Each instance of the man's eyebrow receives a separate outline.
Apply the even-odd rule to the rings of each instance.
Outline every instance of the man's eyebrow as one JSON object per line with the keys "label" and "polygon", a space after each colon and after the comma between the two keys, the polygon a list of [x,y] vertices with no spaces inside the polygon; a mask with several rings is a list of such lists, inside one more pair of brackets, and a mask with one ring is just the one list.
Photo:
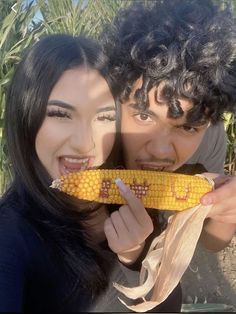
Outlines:
{"label": "man's eyebrow", "polygon": [[134,103],[131,103],[127,105],[129,106],[129,107],[133,109],[138,110],[138,111],[146,113],[153,116],[157,117],[157,114],[148,108],[143,109],[139,108],[138,104]]}
{"label": "man's eyebrow", "polygon": [[189,122],[187,121],[180,125],[181,126],[196,127],[199,127],[204,126],[209,122],[207,121],[199,121]]}
{"label": "man's eyebrow", "polygon": [[48,101],[48,106],[51,106],[52,105],[61,107],[67,109],[74,111],[75,111],[74,105],[73,107],[72,105],[62,101],[58,100],[52,100],[54,99]]}
{"label": "man's eyebrow", "polygon": [[116,110],[115,106],[108,106],[106,107],[102,107],[97,109],[97,113],[103,112]]}

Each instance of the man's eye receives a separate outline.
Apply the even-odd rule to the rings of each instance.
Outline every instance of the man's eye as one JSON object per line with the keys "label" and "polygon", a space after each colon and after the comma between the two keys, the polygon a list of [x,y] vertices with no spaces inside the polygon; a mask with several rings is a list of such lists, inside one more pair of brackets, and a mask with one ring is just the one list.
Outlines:
{"label": "man's eye", "polygon": [[59,109],[55,110],[50,110],[47,112],[47,116],[50,117],[62,118],[66,118],[71,119],[71,115],[66,111]]}
{"label": "man's eye", "polygon": [[144,113],[137,113],[139,114],[135,114],[134,116],[138,121],[145,122],[152,122],[152,120],[150,116],[148,114]]}
{"label": "man's eye", "polygon": [[199,129],[191,126],[182,126],[181,129],[186,132],[189,133],[194,134],[192,133],[196,133],[200,130]]}

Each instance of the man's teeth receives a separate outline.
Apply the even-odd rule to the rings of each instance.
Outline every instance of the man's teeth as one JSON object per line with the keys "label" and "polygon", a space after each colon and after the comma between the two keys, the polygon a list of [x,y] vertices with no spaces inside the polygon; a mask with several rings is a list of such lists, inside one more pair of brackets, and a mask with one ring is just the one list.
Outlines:
{"label": "man's teeth", "polygon": [[71,163],[79,163],[84,164],[88,163],[88,158],[82,159],[67,158],[66,156],[65,160]]}
{"label": "man's teeth", "polygon": [[151,170],[161,171],[164,171],[166,167],[160,166],[145,166],[141,168]]}

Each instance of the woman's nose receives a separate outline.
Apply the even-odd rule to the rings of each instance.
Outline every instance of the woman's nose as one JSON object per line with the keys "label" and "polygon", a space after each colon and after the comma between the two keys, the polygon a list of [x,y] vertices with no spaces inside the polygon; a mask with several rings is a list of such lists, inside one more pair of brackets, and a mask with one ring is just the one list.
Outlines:
{"label": "woman's nose", "polygon": [[95,147],[95,145],[93,133],[91,127],[92,126],[84,125],[80,125],[71,137],[71,144],[74,150],[75,149],[80,154],[84,154],[91,153]]}

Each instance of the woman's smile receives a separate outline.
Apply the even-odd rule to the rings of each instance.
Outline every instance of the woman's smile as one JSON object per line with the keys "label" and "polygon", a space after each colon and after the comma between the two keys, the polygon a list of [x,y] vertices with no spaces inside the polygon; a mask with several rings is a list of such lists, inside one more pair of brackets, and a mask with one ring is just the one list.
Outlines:
{"label": "woman's smile", "polygon": [[63,175],[70,172],[74,172],[82,170],[85,170],[93,167],[93,163],[95,159],[95,157],[94,156],[84,157],[67,157],[63,156],[58,158],[59,165],[59,169],[60,175]]}

